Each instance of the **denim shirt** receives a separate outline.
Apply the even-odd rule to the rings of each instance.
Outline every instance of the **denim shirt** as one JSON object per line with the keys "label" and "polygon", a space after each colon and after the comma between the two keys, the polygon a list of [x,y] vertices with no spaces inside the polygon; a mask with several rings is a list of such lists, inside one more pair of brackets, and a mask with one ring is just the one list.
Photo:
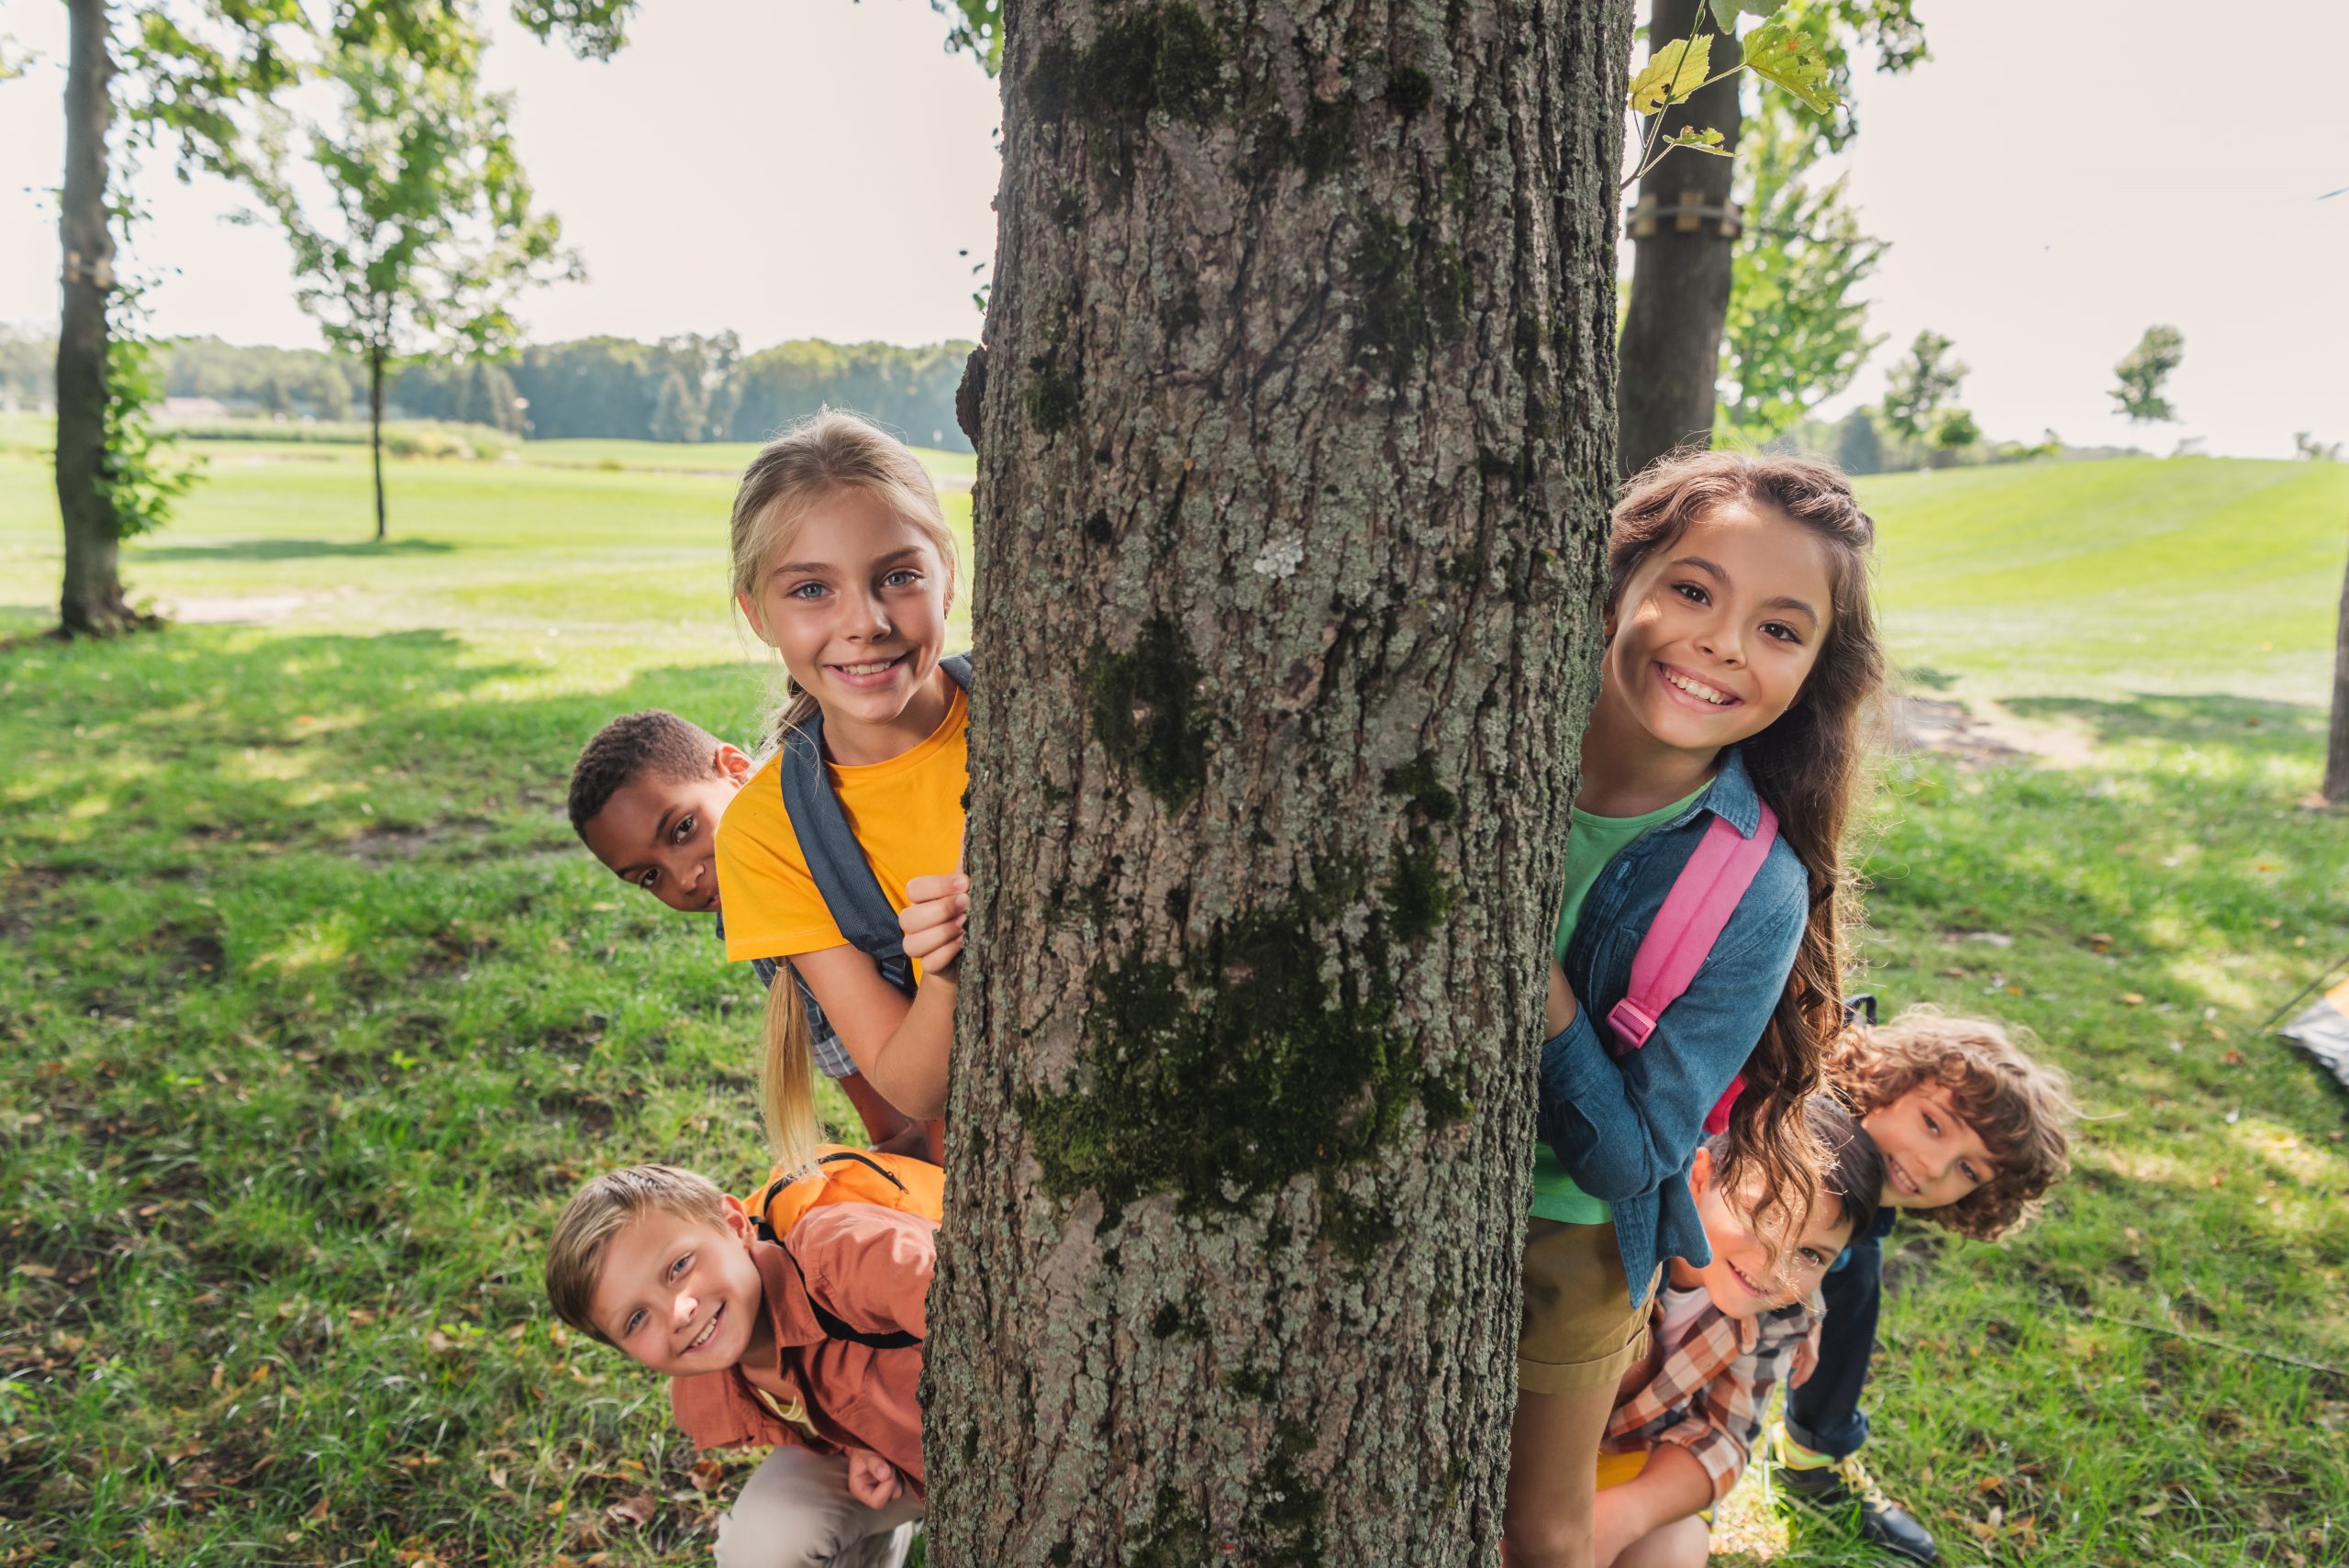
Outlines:
{"label": "denim shirt", "polygon": [[1586,897],[1563,966],[1579,1004],[1574,1022],[1543,1045],[1538,1075],[1537,1131],[1583,1191],[1609,1204],[1634,1306],[1642,1300],[1659,1261],[1676,1255],[1700,1266],[1711,1258],[1687,1180],[1707,1116],[1750,1056],[1782,995],[1809,916],[1808,873],[1781,834],[1687,992],[1666,1007],[1644,1047],[1617,1058],[1600,1038],[1603,1020],[1628,990],[1633,957],[1675,883],[1716,815],[1750,838],[1759,826],[1761,803],[1738,752],[1729,749],[1709,788],[1680,815],[1643,835],[1610,862]]}

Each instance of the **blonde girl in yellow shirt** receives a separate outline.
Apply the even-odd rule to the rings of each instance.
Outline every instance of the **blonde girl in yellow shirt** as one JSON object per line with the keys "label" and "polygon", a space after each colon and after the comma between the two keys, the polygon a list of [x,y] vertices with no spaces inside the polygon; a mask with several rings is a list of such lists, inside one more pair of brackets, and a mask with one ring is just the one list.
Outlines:
{"label": "blonde girl in yellow shirt", "polygon": [[[797,969],[863,1078],[907,1117],[930,1121],[941,1115],[968,882],[958,873],[967,773],[967,701],[941,662],[956,575],[956,551],[930,477],[906,446],[853,415],[828,411],[802,422],[765,446],[746,472],[732,511],[731,549],[735,599],[753,632],[781,657],[787,697],[776,740],[821,709],[824,764],[849,825],[891,905],[899,910],[918,984],[910,999],[843,936],[812,875],[783,801],[779,746],[758,767],[723,817],[715,846],[730,960],[783,959]],[[818,1139],[807,1019],[797,986],[783,976],[769,991],[761,1092],[771,1132],[785,1162],[804,1162]]]}

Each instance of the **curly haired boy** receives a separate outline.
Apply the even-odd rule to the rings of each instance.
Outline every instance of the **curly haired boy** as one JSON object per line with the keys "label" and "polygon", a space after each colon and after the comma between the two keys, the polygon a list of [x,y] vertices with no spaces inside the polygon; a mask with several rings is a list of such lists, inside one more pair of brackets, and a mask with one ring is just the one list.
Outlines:
{"label": "curly haired boy", "polygon": [[1856,1023],[1837,1040],[1828,1061],[1828,1077],[1878,1148],[1885,1172],[1878,1218],[1839,1259],[1821,1284],[1827,1313],[1813,1369],[1791,1386],[1776,1449],[1779,1479],[1789,1495],[1817,1507],[1838,1510],[1856,1506],[1863,1537],[1905,1558],[1930,1564],[1938,1557],[1932,1535],[1909,1511],[1883,1495],[1857,1457],[1870,1426],[1859,1401],[1875,1351],[1885,1238],[1902,1211],[1976,1240],[1995,1241],[2015,1232],[2037,1215],[2045,1192],[2069,1171],[2069,1130],[2078,1113],[2060,1071],[2032,1059],[1996,1021],[1947,1015],[1918,1005],[1882,1025]]}

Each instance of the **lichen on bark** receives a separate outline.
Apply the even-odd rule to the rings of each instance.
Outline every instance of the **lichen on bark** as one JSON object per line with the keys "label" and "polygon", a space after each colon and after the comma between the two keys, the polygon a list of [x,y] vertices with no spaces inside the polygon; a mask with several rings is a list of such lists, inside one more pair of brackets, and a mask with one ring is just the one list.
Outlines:
{"label": "lichen on bark", "polygon": [[1610,454],[1613,190],[1628,8],[1475,0],[1200,4],[1014,0],[1006,17],[1004,170],[982,424],[968,866],[974,885],[949,1102],[949,1195],[927,1360],[932,1562],[939,1566],[1485,1562],[1497,1548],[1543,974],[1593,637]]}

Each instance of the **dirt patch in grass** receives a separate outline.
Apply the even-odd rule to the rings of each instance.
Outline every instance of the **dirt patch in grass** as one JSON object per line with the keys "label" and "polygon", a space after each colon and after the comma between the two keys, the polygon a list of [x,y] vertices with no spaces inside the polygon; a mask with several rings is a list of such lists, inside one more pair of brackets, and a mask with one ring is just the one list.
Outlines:
{"label": "dirt patch in grass", "polygon": [[1981,764],[2037,761],[2063,767],[2085,766],[2094,760],[2095,748],[2088,737],[2070,726],[2027,723],[1996,704],[1987,704],[1981,713],[1956,699],[1907,695],[1896,700],[1893,714],[1893,747],[1898,753],[1934,752]]}
{"label": "dirt patch in grass", "polygon": [[495,828],[495,823],[480,818],[460,818],[419,828],[372,827],[341,841],[340,848],[342,854],[372,866],[408,862],[429,857],[429,852],[442,847],[481,838]]}

